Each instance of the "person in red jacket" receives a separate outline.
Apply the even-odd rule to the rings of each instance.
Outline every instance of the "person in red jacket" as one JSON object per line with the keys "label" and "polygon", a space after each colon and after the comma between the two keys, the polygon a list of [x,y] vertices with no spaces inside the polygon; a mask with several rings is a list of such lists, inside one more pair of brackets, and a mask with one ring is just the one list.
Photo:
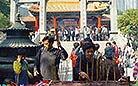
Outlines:
{"label": "person in red jacket", "polygon": [[115,41],[111,42],[113,43],[113,47],[115,48],[115,55],[117,59],[119,56],[118,51],[118,47]]}
{"label": "person in red jacket", "polygon": [[111,42],[113,43],[113,46],[115,50],[115,60],[116,64],[119,64],[119,58],[118,60],[119,56],[119,50],[117,45],[115,41]]}
{"label": "person in red jacket", "polygon": [[78,57],[76,53],[76,49],[79,47],[79,43],[77,42],[76,41],[73,45],[73,49],[70,55],[70,58],[72,61],[73,74],[73,79],[75,76],[75,71],[76,61]]}

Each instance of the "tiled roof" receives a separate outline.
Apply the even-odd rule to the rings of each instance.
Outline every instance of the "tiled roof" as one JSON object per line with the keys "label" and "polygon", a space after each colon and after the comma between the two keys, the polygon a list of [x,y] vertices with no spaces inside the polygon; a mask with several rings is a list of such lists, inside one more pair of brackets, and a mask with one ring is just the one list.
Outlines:
{"label": "tiled roof", "polygon": [[14,24],[10,27],[6,29],[9,30],[30,30],[28,27],[27,29],[23,23],[22,25],[20,20],[19,22],[18,20],[14,23],[16,24]]}
{"label": "tiled roof", "polygon": [[3,41],[0,45],[0,47],[6,47],[4,48],[9,47],[13,48],[26,47],[35,47],[39,46],[37,45],[30,40],[30,39],[26,37],[22,38],[21,37],[19,38],[8,38]]}
{"label": "tiled roof", "polygon": [[[58,1],[56,2],[52,1],[48,1],[46,7],[46,11],[49,12],[80,12],[80,3],[81,2],[77,1],[72,2],[74,1],[70,2],[72,1],[68,2],[67,1],[65,2],[66,1],[62,2]],[[105,3],[95,2],[90,2],[92,3],[88,3],[87,7],[87,11],[99,11],[107,9],[107,5],[108,7],[109,5]],[[29,8],[30,11],[35,12],[39,12],[39,6],[36,4]]]}
{"label": "tiled roof", "polygon": [[81,0],[48,0],[48,2],[79,2]]}
{"label": "tiled roof", "polygon": [[106,14],[103,14],[101,18],[101,21],[110,21],[110,15]]}
{"label": "tiled roof", "polygon": [[23,19],[22,20],[25,22],[35,22],[35,17],[33,16],[25,16],[21,18]]}
{"label": "tiled roof", "polygon": [[0,47],[8,47],[12,48],[27,47],[36,47],[37,45],[31,41],[31,40],[28,36],[30,31],[33,31],[31,30],[30,29],[25,27],[25,25],[21,24],[21,20],[20,22],[19,20],[14,23],[16,24],[14,24],[9,28],[5,30],[3,30],[4,33],[5,31],[7,35],[5,40],[1,42],[3,43],[0,44]]}

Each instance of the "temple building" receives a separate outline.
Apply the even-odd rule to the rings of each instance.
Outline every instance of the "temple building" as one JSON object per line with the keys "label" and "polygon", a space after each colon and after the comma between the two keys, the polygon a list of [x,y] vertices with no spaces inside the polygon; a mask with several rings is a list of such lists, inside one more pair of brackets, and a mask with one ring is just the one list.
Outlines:
{"label": "temple building", "polygon": [[[57,28],[68,27],[72,26],[73,27],[79,26],[80,27],[81,16],[80,15],[81,8],[80,4],[80,0],[48,0],[46,4],[47,19],[46,22],[46,31],[47,31],[51,30],[49,29],[55,27],[54,25],[56,25]],[[110,29],[110,21],[109,10],[109,6],[108,2],[87,2],[86,8],[87,20],[87,26],[92,25],[94,28],[95,26],[99,28],[103,25]],[[26,23],[27,27],[33,27],[37,31],[38,31],[39,25],[39,18],[40,6],[38,2],[37,4],[33,4],[29,9],[29,11],[34,15],[32,16],[28,16],[22,17],[22,20]]]}

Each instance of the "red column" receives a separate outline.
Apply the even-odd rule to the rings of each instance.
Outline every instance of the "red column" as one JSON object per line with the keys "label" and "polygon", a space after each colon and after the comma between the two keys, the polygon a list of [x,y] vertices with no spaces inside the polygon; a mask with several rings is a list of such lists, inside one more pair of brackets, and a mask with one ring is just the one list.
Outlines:
{"label": "red column", "polygon": [[35,17],[35,31],[38,32],[39,26],[39,21],[38,17]]}
{"label": "red column", "polygon": [[101,26],[101,16],[99,14],[98,19],[98,23],[97,26],[99,30]]}
{"label": "red column", "polygon": [[54,15],[54,29],[58,28],[57,27],[56,15],[55,17]]}
{"label": "red column", "polygon": [[57,25],[56,16],[54,16],[54,26],[56,37],[57,42],[59,40],[58,36]]}

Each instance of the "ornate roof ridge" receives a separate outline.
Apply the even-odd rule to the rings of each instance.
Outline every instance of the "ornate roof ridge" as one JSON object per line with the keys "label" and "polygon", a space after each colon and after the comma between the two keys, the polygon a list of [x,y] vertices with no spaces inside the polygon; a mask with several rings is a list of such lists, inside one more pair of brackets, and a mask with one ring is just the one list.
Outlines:
{"label": "ornate roof ridge", "polygon": [[16,21],[12,26],[6,29],[7,30],[14,30],[12,29],[19,30],[30,30],[30,29],[25,27],[25,24],[22,24],[21,21]]}

